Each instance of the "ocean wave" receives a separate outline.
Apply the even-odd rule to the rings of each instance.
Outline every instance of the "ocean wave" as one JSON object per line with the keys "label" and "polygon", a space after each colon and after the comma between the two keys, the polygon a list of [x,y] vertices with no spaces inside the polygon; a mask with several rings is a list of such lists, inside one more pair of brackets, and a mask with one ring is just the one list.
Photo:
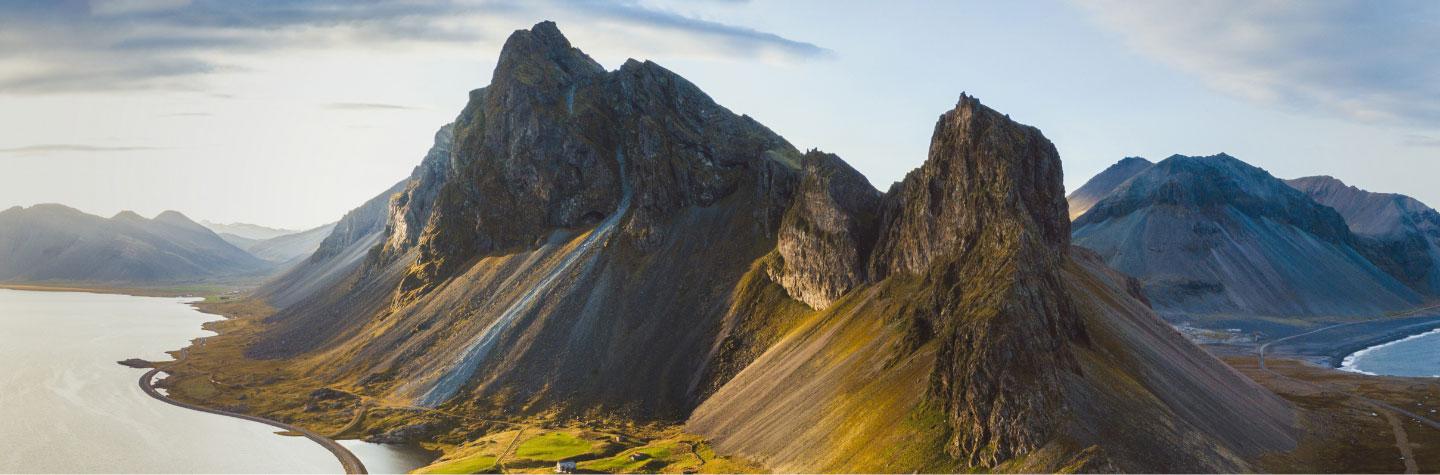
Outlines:
{"label": "ocean wave", "polygon": [[[1379,374],[1372,372],[1363,370],[1358,367],[1365,359],[1368,356],[1379,350],[1413,340],[1427,337],[1433,335],[1440,335],[1440,327],[1426,332],[1391,341],[1368,347],[1350,354],[1343,359],[1339,369],[1345,371],[1368,375],[1376,376]],[[1440,375],[1433,374],[1429,377],[1440,377]]]}

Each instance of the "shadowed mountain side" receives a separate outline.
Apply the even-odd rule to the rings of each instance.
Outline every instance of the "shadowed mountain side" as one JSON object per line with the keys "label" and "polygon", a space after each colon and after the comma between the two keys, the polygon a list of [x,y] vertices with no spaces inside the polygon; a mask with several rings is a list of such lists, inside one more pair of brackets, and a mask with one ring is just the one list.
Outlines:
{"label": "shadowed mountain side", "polygon": [[270,269],[270,264],[254,257],[177,212],[167,211],[150,220],[128,211],[106,219],[60,205],[46,204],[25,208],[15,207],[0,213],[0,281],[36,282],[58,281],[129,285],[192,282],[225,277],[258,276]]}
{"label": "shadowed mountain side", "polygon": [[1098,252],[1113,268],[1140,278],[1153,305],[1164,315],[1238,314],[1243,315],[1298,316],[1370,315],[1412,307],[1422,301],[1420,296],[1366,258],[1362,242],[1349,231],[1340,215],[1257,168],[1223,154],[1211,157],[1172,156],[1131,178],[1074,222],[1074,243]]}

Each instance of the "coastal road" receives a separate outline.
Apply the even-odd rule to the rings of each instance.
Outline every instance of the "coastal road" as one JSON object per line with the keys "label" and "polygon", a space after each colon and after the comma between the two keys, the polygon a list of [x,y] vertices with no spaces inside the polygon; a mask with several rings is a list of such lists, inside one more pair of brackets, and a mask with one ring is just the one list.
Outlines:
{"label": "coastal road", "polygon": [[152,369],[140,377],[139,385],[145,393],[158,400],[180,407],[197,411],[237,418],[262,423],[303,435],[330,451],[340,462],[346,474],[367,474],[366,469],[361,461],[348,449],[331,439],[309,430],[288,424],[264,418],[203,407],[182,402],[172,399],[158,391],[153,385],[152,381],[155,375],[159,373],[161,369]]}
{"label": "coastal road", "polygon": [[1400,408],[1391,404],[1329,385],[1295,379],[1270,369],[1266,366],[1265,355],[1271,345],[1296,338],[1310,335],[1337,328],[1373,321],[1366,321],[1337,324],[1267,342],[1257,349],[1257,362],[1261,370],[1276,377],[1320,390],[1337,392],[1360,401],[1383,413],[1393,430],[1397,447],[1405,464],[1406,473],[1419,473],[1419,468],[1415,461],[1408,439],[1403,427],[1393,414],[1399,414],[1440,431],[1440,423],[1415,413]]}
{"label": "coastal road", "polygon": [[1280,338],[1264,344],[1257,349],[1257,355],[1258,365],[1261,370],[1281,378],[1318,388],[1342,393],[1375,406],[1381,407],[1410,418],[1440,431],[1440,422],[1395,406],[1386,402],[1373,399],[1368,397],[1343,390],[1332,386],[1306,381],[1297,380],[1267,368],[1265,357],[1270,346],[1277,343],[1341,327],[1374,321],[1374,320],[1361,321],[1331,325],[1307,332]]}

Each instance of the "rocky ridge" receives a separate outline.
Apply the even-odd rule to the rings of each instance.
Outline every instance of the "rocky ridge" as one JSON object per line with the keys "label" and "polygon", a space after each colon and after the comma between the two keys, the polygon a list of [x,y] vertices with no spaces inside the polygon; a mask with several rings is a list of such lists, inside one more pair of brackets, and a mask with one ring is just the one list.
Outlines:
{"label": "rocky ridge", "polygon": [[[883,195],[837,157],[817,151],[804,154],[751,118],[729,112],[683,78],[651,62],[630,61],[607,72],[545,22],[509,37],[490,85],[471,93],[469,102],[409,179],[347,216],[297,275],[324,277],[282,278],[267,299],[279,309],[246,352],[254,358],[291,358],[306,376],[359,393],[416,401],[450,411],[516,417],[682,422],[724,447],[782,470],[902,471],[977,468],[1052,471],[1064,466],[1245,469],[1246,457],[1287,445],[1285,405],[1235,380],[1197,348],[1150,331],[1114,337],[1127,343],[1102,350],[1092,344],[1090,326],[1118,325],[1117,307],[1143,327],[1159,321],[1119,286],[1095,264],[1074,264],[1058,153],[1037,128],[1021,125],[966,95],[937,122],[926,163]],[[1169,466],[1130,457],[1130,439],[1111,440],[1085,430],[1129,409],[1152,411],[1173,431],[1154,434]],[[875,434],[873,453],[928,453],[915,458],[838,460],[856,452],[834,433]],[[1260,439],[1246,448],[1204,423],[1203,418],[1262,425]],[[1199,380],[1235,381],[1243,397],[1170,392]],[[1097,403],[1097,390],[1112,378],[1131,379],[1138,392]],[[1168,348],[1162,354],[1203,362],[1171,371],[1146,358],[1147,345]],[[1166,409],[1187,396],[1223,411],[1178,415]]]}

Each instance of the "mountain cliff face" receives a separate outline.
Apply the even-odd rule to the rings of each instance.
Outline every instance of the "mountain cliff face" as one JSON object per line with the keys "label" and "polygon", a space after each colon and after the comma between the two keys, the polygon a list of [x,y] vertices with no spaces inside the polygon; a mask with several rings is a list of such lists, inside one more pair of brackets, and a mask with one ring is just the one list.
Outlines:
{"label": "mountain cliff face", "polygon": [[1123,183],[1153,165],[1153,162],[1141,157],[1126,157],[1093,177],[1067,197],[1070,220],[1074,220],[1087,211],[1098,202],[1110,194]]}
{"label": "mountain cliff face", "polygon": [[1326,175],[1287,180],[1287,184],[1303,192],[1317,202],[1334,209],[1343,217],[1352,232],[1368,241],[1368,256],[1379,265],[1419,292],[1426,295],[1440,295],[1440,213],[1411,197],[1399,194],[1370,192],[1348,185],[1337,179]]}
{"label": "mountain cliff face", "polygon": [[307,376],[360,393],[489,417],[595,418],[680,424],[713,439],[716,446],[785,471],[940,471],[985,468],[1020,471],[1114,468],[1145,471],[1239,471],[1262,452],[1293,447],[1289,407],[1181,338],[1125,290],[1133,285],[1082,251],[1072,250],[1058,153],[1037,129],[1017,123],[967,96],[939,119],[927,162],[883,195],[838,157],[814,151],[803,155],[770,129],[720,106],[685,79],[650,62],[628,61],[616,71],[604,71],[546,22],[510,36],[489,86],[471,93],[469,102],[410,178],[345,218],[315,256],[259,294],[278,308],[246,352],[253,358],[288,358]]}
{"label": "mountain cliff face", "polygon": [[822,309],[854,287],[868,280],[868,258],[875,239],[882,197],[860,173],[834,155],[811,151],[803,157],[803,175],[794,199],[781,224],[777,248],[780,265],[771,267],[769,277],[784,288],[791,297],[817,309]]}
{"label": "mountain cliff face", "polygon": [[128,211],[107,219],[59,205],[47,204],[25,208],[15,207],[0,213],[0,281],[61,281],[131,285],[188,282],[224,277],[259,275],[269,268],[269,264],[228,243],[213,232],[174,211],[166,211],[150,220]]}
{"label": "mountain cliff face", "polygon": [[1225,154],[1208,157],[1171,156],[1129,179],[1073,222],[1075,243],[1097,251],[1112,267],[1141,279],[1151,301],[1163,313],[1178,315],[1228,314],[1233,315],[1308,316],[1371,315],[1410,307],[1420,302],[1420,296],[1366,258],[1365,244],[1351,232],[1342,216],[1267,173]]}

